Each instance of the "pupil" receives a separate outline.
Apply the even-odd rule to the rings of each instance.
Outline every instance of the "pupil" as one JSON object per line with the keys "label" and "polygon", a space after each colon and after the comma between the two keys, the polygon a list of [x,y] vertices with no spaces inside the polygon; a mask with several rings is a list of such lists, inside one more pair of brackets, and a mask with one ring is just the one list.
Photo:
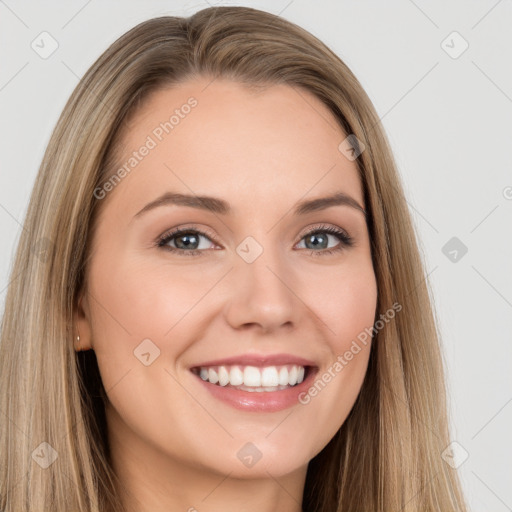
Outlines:
{"label": "pupil", "polygon": [[[180,248],[190,248],[191,245],[194,245],[194,243],[197,243],[197,239],[196,242],[185,241],[184,243],[176,243],[176,245]],[[185,235],[181,235],[176,239],[177,241],[185,239],[193,238],[197,238],[196,235],[192,234],[183,234]],[[181,245],[184,247],[179,247]]]}
{"label": "pupil", "polygon": [[[326,248],[324,247],[326,240],[327,242],[327,237],[322,235],[314,234],[308,236],[306,240],[306,246],[308,246],[308,238],[310,239],[317,238],[315,239],[319,239],[322,241],[319,243],[313,243],[313,248],[316,247],[318,247],[318,245],[322,245],[322,248]],[[307,247],[310,248],[312,247]]]}

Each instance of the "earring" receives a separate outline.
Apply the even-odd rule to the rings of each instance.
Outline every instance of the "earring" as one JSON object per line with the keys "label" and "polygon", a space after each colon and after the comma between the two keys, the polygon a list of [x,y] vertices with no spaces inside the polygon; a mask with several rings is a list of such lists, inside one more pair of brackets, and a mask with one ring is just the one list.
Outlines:
{"label": "earring", "polygon": [[82,348],[80,346],[80,337],[81,336],[77,335],[76,339],[78,347],[78,351],[82,351]]}

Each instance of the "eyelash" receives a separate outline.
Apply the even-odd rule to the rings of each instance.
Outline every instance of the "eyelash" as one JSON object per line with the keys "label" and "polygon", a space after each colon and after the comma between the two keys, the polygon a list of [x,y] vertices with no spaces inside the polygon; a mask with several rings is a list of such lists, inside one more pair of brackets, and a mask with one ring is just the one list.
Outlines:
{"label": "eyelash", "polygon": [[[215,238],[211,233],[197,229],[193,227],[186,227],[175,229],[165,233],[159,237],[156,244],[158,248],[172,252],[181,256],[195,256],[200,255],[207,251],[198,249],[188,250],[184,250],[179,248],[175,248],[165,245],[174,238],[183,234],[196,234],[204,236],[212,241],[216,243]],[[323,256],[335,253],[353,246],[354,244],[353,238],[348,235],[345,231],[335,227],[327,225],[320,225],[307,232],[301,237],[300,241],[307,236],[320,233],[328,233],[337,237],[340,243],[335,247],[318,251],[311,249],[301,249],[308,251],[311,256]]]}

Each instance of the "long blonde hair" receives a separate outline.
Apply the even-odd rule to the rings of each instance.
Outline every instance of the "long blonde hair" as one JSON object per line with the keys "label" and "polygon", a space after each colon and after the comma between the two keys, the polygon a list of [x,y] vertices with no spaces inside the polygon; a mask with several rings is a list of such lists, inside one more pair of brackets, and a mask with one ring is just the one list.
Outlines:
{"label": "long blonde hair", "polygon": [[414,229],[389,145],[374,107],[355,76],[338,56],[305,30],[277,16],[247,7],[216,7],[203,10],[188,18],[166,16],[142,22],[114,42],[89,69],[70,97],[53,132],[36,179],[15,258],[1,326],[0,375],[2,423],[1,440],[0,510],[4,512],[44,511],[120,512],[118,480],[111,466],[104,413],[105,395],[93,350],[75,353],[73,320],[80,294],[87,285],[84,278],[100,204],[93,191],[108,179],[117,146],[117,135],[130,115],[151,92],[197,76],[226,77],[250,86],[284,84],[312,92],[331,110],[345,134],[354,134],[366,147],[356,161],[363,186],[374,267],[378,288],[377,317],[397,301],[404,309],[374,336],[367,374],[356,403],[336,435],[309,464],[302,506],[307,512],[360,511],[466,511],[457,473],[440,458],[449,441],[444,371],[435,320]]}

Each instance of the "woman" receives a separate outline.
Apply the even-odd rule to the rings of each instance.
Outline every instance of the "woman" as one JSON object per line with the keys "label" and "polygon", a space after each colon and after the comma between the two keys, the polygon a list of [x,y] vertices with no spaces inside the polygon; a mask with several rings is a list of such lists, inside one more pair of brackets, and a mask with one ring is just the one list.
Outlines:
{"label": "woman", "polygon": [[440,455],[450,443],[441,357],[424,271],[393,157],[373,105],[348,67],[322,43],[299,27],[273,15],[244,7],[207,8],[188,18],[164,17],[143,22],[118,39],[90,68],[70,98],[53,133],[33,191],[8,290],[1,337],[2,437],[1,511],[9,512],[29,510],[117,511],[146,510],[427,511],[466,510],[457,476]]}

